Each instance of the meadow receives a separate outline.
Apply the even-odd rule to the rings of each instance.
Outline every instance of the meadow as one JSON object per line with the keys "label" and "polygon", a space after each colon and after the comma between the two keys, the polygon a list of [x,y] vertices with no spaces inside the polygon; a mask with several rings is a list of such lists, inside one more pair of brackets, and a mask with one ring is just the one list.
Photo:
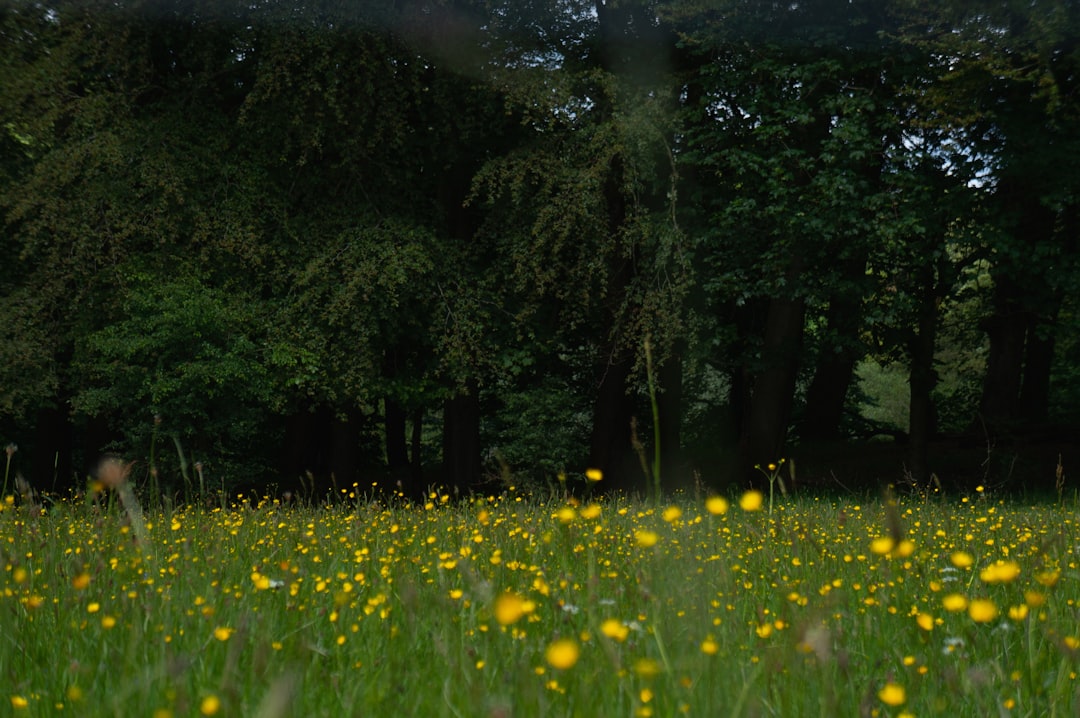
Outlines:
{"label": "meadow", "polygon": [[373,487],[353,486],[327,505],[297,505],[278,499],[247,497],[230,504],[136,510],[132,493],[95,488],[42,510],[7,497],[0,512],[0,671],[4,692],[0,714],[97,716],[595,716],[1073,716],[1080,710],[1080,534],[1073,504],[1017,505],[977,491],[968,496],[802,497],[775,501],[754,491],[737,497],[677,495],[661,501],[541,499],[509,487],[500,494],[459,501],[433,491],[425,503],[368,500]]}

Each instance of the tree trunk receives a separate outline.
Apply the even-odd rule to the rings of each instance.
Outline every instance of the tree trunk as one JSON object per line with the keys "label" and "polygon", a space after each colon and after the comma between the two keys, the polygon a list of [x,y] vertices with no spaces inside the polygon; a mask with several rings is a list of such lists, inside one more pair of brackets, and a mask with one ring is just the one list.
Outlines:
{"label": "tree trunk", "polygon": [[682,358],[677,354],[671,354],[659,369],[658,374],[659,393],[657,398],[660,421],[661,477],[664,489],[690,488],[691,478],[684,467],[681,446],[682,392]]}
{"label": "tree trunk", "polygon": [[909,345],[910,363],[909,371],[910,393],[909,422],[909,470],[916,485],[926,485],[929,480],[928,448],[930,439],[936,432],[936,414],[932,393],[937,383],[937,376],[934,367],[934,360],[938,319],[937,300],[932,266],[925,271],[916,332]]}
{"label": "tree trunk", "polygon": [[1016,305],[1015,297],[1010,295],[1017,290],[1008,282],[1001,279],[996,286],[998,311],[985,323],[990,345],[980,407],[980,414],[986,429],[992,432],[1015,421],[1018,414],[1027,321]]}
{"label": "tree trunk", "polygon": [[389,397],[384,397],[384,408],[385,446],[387,466],[392,475],[396,475],[409,467],[409,459],[406,432],[407,414],[404,408],[397,402]]}
{"label": "tree trunk", "polygon": [[1050,382],[1055,346],[1055,337],[1047,323],[1041,322],[1037,316],[1031,316],[1028,327],[1024,367],[1019,399],[1020,415],[1027,423],[1043,423],[1047,421],[1049,414]]}
{"label": "tree trunk", "polygon": [[422,451],[423,409],[417,409],[413,411],[410,441],[410,471],[411,484],[407,493],[414,496],[424,490],[424,481]]}
{"label": "tree trunk", "polygon": [[[994,273],[994,314],[986,323],[990,346],[980,412],[987,429],[992,432],[1015,426],[1025,415],[1025,409],[1038,414],[1045,403],[1041,396],[1044,384],[1048,393],[1049,371],[1053,347],[1041,341],[1033,330],[1038,316],[1046,305],[1056,305],[1057,301],[1041,275],[1042,268],[1033,265],[1025,259],[1035,249],[1053,242],[1058,219],[1057,213],[1045,205],[1030,185],[1015,177],[1006,177],[999,184],[997,195],[1003,207],[1003,220],[1010,230],[1013,253],[1006,253]],[[1025,359],[1033,363],[1029,385],[1025,388]],[[1021,396],[1022,392],[1027,394],[1026,403]]]}
{"label": "tree trunk", "polygon": [[[826,319],[827,339],[819,357],[817,366],[806,396],[806,409],[800,433],[802,439],[821,441],[835,441],[841,438],[840,428],[847,396],[854,374],[854,370],[861,353],[858,349],[861,308],[861,298],[842,298],[836,297],[830,304]],[[861,262],[860,272],[865,272],[865,262]]]}
{"label": "tree trunk", "polygon": [[633,418],[633,402],[626,390],[631,363],[627,357],[620,361],[607,365],[601,378],[593,410],[593,422],[590,444],[590,468],[600,468],[604,476],[602,488],[606,491],[640,491],[646,489],[646,482],[631,445],[631,422]]}
{"label": "tree trunk", "polygon": [[340,489],[349,489],[358,479],[358,463],[360,428],[364,417],[358,412],[352,409],[343,417],[331,415],[329,427],[330,431],[328,454],[328,471],[332,490],[339,495]]}
{"label": "tree trunk", "polygon": [[[25,477],[35,488],[51,490],[61,480],[65,480],[72,472],[72,457],[74,446],[73,428],[67,411],[61,408],[63,402],[58,402],[59,406],[39,409],[35,418],[35,437],[29,472]],[[9,493],[12,492],[13,483],[9,483]]]}
{"label": "tree trunk", "polygon": [[477,383],[471,379],[462,391],[445,401],[443,421],[443,480],[447,488],[458,494],[466,493],[479,483],[481,471],[480,440],[480,409]]}
{"label": "tree trunk", "polygon": [[747,469],[749,473],[755,465],[765,465],[782,457],[790,419],[799,364],[799,358],[804,326],[805,303],[802,298],[777,297],[770,300],[766,320],[762,357],[764,368],[754,382],[749,417],[746,425]]}

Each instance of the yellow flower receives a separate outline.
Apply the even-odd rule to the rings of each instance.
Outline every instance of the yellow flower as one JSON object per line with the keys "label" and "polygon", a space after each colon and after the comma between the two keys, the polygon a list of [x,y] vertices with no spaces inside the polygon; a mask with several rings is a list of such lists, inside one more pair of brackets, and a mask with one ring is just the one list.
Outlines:
{"label": "yellow flower", "polygon": [[973,556],[965,551],[956,551],[951,554],[950,559],[952,563],[955,567],[963,569],[972,566],[974,562]]}
{"label": "yellow flower", "polygon": [[597,518],[601,513],[601,506],[598,504],[590,504],[582,509],[581,508],[580,514],[582,518],[589,519]]}
{"label": "yellow flower", "polygon": [[1011,620],[1018,621],[1023,621],[1027,616],[1029,612],[1029,607],[1025,604],[1021,604],[1019,605],[1011,606],[1008,610],[1008,615]]}
{"label": "yellow flower", "polygon": [[602,623],[600,627],[601,633],[611,639],[621,642],[625,641],[629,633],[629,627],[620,620],[609,618]]}
{"label": "yellow flower", "polygon": [[213,630],[213,636],[219,641],[227,641],[231,636],[234,629],[226,627],[218,626]]}
{"label": "yellow flower", "polygon": [[508,591],[500,595],[496,600],[494,610],[494,614],[497,621],[502,625],[510,625],[515,623],[525,615],[524,602],[517,594]]}
{"label": "yellow flower", "polygon": [[885,555],[891,552],[895,544],[894,538],[889,537],[879,537],[872,540],[870,548],[871,552],[877,555]]}
{"label": "yellow flower", "polygon": [[645,548],[650,548],[656,545],[659,540],[659,536],[656,532],[649,530],[638,530],[635,534],[635,538],[638,546]]}
{"label": "yellow flower", "polygon": [[1051,570],[1037,573],[1035,576],[1035,580],[1041,585],[1048,588],[1051,588],[1056,585],[1060,577],[1060,570]]}
{"label": "yellow flower", "polygon": [[740,508],[745,511],[752,512],[760,510],[763,504],[763,496],[761,492],[754,490],[750,490],[743,494],[739,501]]}
{"label": "yellow flower", "polygon": [[72,580],[72,586],[77,590],[84,590],[90,585],[91,579],[88,573],[83,572],[76,576]]}
{"label": "yellow flower", "polygon": [[96,602],[92,602],[87,605],[87,613],[97,613],[100,609],[100,603]]}
{"label": "yellow flower", "polygon": [[893,550],[893,554],[898,557],[903,558],[909,557],[914,552],[915,546],[914,542],[908,539],[902,539]]}
{"label": "yellow flower", "polygon": [[669,506],[662,512],[662,517],[665,522],[671,523],[679,519],[682,515],[681,509],[677,506]]}
{"label": "yellow flower", "polygon": [[1046,595],[1039,592],[1031,590],[1024,591],[1025,603],[1031,608],[1039,608],[1046,604]]}
{"label": "yellow flower", "polygon": [[585,475],[588,481],[595,482],[600,482],[603,478],[603,473],[601,469],[595,468],[590,468],[586,470]]}
{"label": "yellow flower", "polygon": [[557,511],[556,516],[560,523],[567,524],[571,523],[576,517],[576,512],[572,506],[564,506]]}
{"label": "yellow flower", "polygon": [[774,628],[771,623],[763,623],[756,627],[755,631],[757,635],[761,638],[766,638],[772,634]]}
{"label": "yellow flower", "polygon": [[978,623],[986,623],[992,621],[997,617],[999,612],[997,607],[993,601],[988,599],[976,599],[971,601],[968,607],[968,613],[971,619]]}
{"label": "yellow flower", "polygon": [[220,699],[214,695],[204,697],[200,704],[200,713],[205,716],[213,716],[219,712],[221,705]]}
{"label": "yellow flower", "polygon": [[707,511],[713,515],[723,515],[728,511],[729,503],[726,499],[720,496],[711,496],[706,500],[705,505]]}
{"label": "yellow flower", "polygon": [[10,699],[11,704],[14,709],[24,709],[28,707],[28,701],[23,696],[19,695],[13,695]]}
{"label": "yellow flower", "polygon": [[1019,564],[1014,561],[1007,561],[999,560],[983,569],[980,573],[980,578],[983,582],[991,584],[1003,583],[1007,583],[1011,582],[1017,578],[1021,571]]}
{"label": "yellow flower", "polygon": [[707,655],[715,655],[718,651],[719,647],[715,640],[710,637],[705,639],[701,644],[701,651]]}
{"label": "yellow flower", "polygon": [[878,693],[878,696],[882,703],[892,707],[900,706],[906,702],[906,693],[904,687],[893,682],[889,682],[884,685]]}
{"label": "yellow flower", "polygon": [[649,658],[640,658],[634,664],[633,671],[641,678],[645,680],[650,680],[654,678],[662,672],[662,666],[656,661]]}
{"label": "yellow flower", "polygon": [[951,612],[963,612],[968,606],[968,601],[966,597],[961,594],[953,593],[946,596],[942,599],[942,604],[945,609]]}
{"label": "yellow flower", "polygon": [[916,619],[917,623],[922,630],[929,632],[934,628],[934,620],[933,616],[927,613],[919,613]]}
{"label": "yellow flower", "polygon": [[565,639],[559,639],[551,643],[546,649],[545,656],[547,663],[554,668],[564,670],[572,668],[576,663],[580,655],[580,650],[578,644],[572,639],[567,638]]}

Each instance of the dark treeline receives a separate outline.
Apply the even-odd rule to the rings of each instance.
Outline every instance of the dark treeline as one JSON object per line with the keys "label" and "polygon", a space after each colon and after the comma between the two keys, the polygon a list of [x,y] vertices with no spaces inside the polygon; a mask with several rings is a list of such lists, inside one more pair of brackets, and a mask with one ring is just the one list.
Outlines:
{"label": "dark treeline", "polygon": [[[658,437],[664,486],[745,484],[758,463],[867,439],[884,428],[866,419],[858,368],[869,358],[905,373],[910,410],[901,451],[881,473],[924,483],[936,470],[933,443],[945,433],[983,448],[1046,437],[1068,441],[1080,391],[1076,311],[1080,183],[1080,4],[1074,2],[639,0],[419,0],[393,3],[362,0],[2,0],[0,15],[0,438],[20,446],[11,464],[42,488],[81,479],[103,451],[117,451],[173,489],[198,461],[208,485],[230,488],[277,485],[400,483],[410,493],[436,483],[467,491],[505,472],[538,480],[600,467],[607,489],[644,490]],[[944,393],[945,365],[966,367]]]}

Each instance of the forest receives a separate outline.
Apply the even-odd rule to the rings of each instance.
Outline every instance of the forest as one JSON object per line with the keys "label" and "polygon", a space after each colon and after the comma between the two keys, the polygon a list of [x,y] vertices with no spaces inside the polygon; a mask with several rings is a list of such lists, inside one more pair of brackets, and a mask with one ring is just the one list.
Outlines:
{"label": "forest", "polygon": [[1076,455],[1080,377],[1078,309],[1080,208],[1080,4],[1071,0],[398,0],[1,0],[0,28],[0,443],[7,444],[7,466],[44,491],[81,484],[104,451],[133,460],[134,475],[175,493],[188,481],[227,491],[397,486],[408,496],[435,484],[466,493],[496,482],[585,485],[585,469],[598,469],[607,492],[749,485],[783,457],[797,482],[847,488],[886,480],[922,486],[977,480],[1027,488],[1054,487]]}

